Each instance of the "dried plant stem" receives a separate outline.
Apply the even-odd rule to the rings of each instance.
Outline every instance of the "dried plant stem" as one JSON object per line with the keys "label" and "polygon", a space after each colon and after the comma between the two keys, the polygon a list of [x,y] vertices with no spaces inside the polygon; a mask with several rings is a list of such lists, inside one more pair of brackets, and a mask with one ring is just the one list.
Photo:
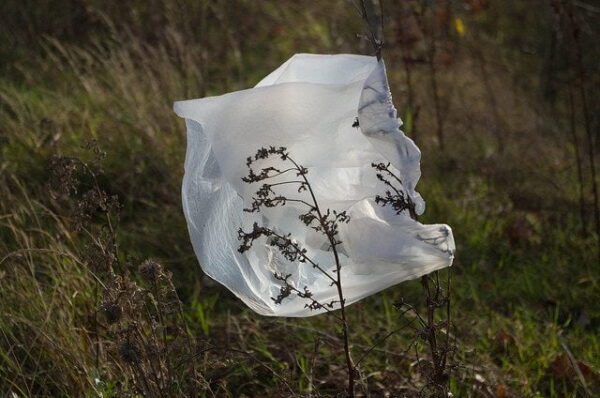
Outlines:
{"label": "dried plant stem", "polygon": [[361,16],[367,27],[368,34],[368,38],[372,45],[375,52],[375,56],[379,62],[382,58],[383,38],[384,15],[383,0],[379,0],[379,22],[377,19],[374,2],[374,0],[360,0],[359,5],[359,11]]}
{"label": "dried plant stem", "polygon": [[446,336],[445,347],[446,351],[443,358],[443,369],[448,369],[448,381],[450,376],[451,367],[447,367],[448,358],[448,354],[450,351],[450,330],[452,325],[451,310],[451,290],[452,274],[450,268],[447,271],[447,290],[445,298],[446,302]]}
{"label": "dried plant stem", "polygon": [[[415,328],[411,325],[419,318],[415,317],[410,321],[406,324],[399,328],[391,331],[378,340],[366,350],[356,363],[356,367],[373,351],[377,349],[377,347],[387,340],[387,339],[405,329],[410,327]],[[413,342],[403,351],[405,352],[409,351],[412,348]],[[404,313],[410,311],[408,308]]]}
{"label": "dried plant stem", "polygon": [[429,29],[426,25],[425,19],[426,5],[423,3],[419,10],[413,10],[413,14],[419,28],[424,36],[429,37],[427,52],[427,63],[429,71],[429,78],[434,105],[434,111],[436,122],[436,134],[440,150],[443,152],[445,148],[444,129],[444,119],[442,113],[442,107],[439,91],[437,69],[435,61],[437,46],[434,29]]}
{"label": "dried plant stem", "polygon": [[99,327],[98,329],[99,323],[98,317],[99,297],[99,293],[98,280],[94,278],[94,305],[93,309],[94,319],[93,318],[94,326],[94,342],[93,342],[95,354],[95,363],[96,369],[99,369],[100,363],[100,344]]}
{"label": "dried plant stem", "polygon": [[[253,157],[247,157],[248,175],[241,179],[247,183],[263,183],[253,198],[252,206],[243,211],[252,212],[259,211],[264,207],[269,208],[279,206],[283,206],[287,203],[298,203],[307,207],[307,212],[299,215],[299,219],[308,227],[323,234],[327,240],[335,262],[335,269],[328,271],[310,258],[307,254],[307,250],[293,240],[290,235],[278,233],[267,227],[260,226],[255,221],[252,231],[246,232],[240,228],[238,238],[243,242],[238,250],[241,254],[249,249],[255,240],[261,237],[269,237],[271,246],[277,247],[288,261],[311,265],[331,281],[330,286],[336,288],[338,299],[325,303],[317,301],[306,285],[303,289],[288,281],[292,274],[274,273],[274,278],[282,283],[279,294],[271,299],[278,305],[287,297],[293,294],[310,302],[305,306],[310,309],[322,309],[329,313],[335,309],[334,304],[339,301],[339,314],[332,314],[341,326],[344,354],[348,376],[347,392],[349,397],[355,397],[355,383],[356,367],[352,358],[350,340],[350,330],[346,310],[346,304],[342,284],[342,266],[337,247],[341,242],[337,238],[339,222],[347,223],[350,219],[345,211],[340,213],[327,209],[323,210],[319,205],[317,198],[307,177],[308,170],[292,159],[284,147],[260,148]],[[255,161],[266,159],[271,156],[279,157],[281,161],[290,163],[293,167],[281,170],[274,167],[264,167],[257,174],[252,167]],[[307,192],[311,199],[291,198],[277,194],[272,188],[289,184],[298,184],[297,192]],[[295,172],[297,178],[281,182],[265,183],[270,179],[288,172]]]}
{"label": "dried plant stem", "polygon": [[434,36],[431,35],[430,45],[428,57],[429,74],[432,93],[434,102],[434,106],[436,121],[436,133],[441,151],[443,152],[445,148],[444,131],[444,121],[441,110],[441,102],[439,92],[437,77],[437,69],[435,63],[436,44]]}
{"label": "dried plant stem", "polygon": [[[332,233],[328,232],[326,234],[333,252],[336,268],[336,280],[335,284],[337,289],[340,306],[341,320],[345,358],[348,374],[348,393],[349,397],[354,397],[355,385],[355,366],[352,359],[350,347],[350,333],[345,308],[345,300],[342,287],[341,270],[341,264],[336,246],[338,245]],[[328,231],[329,229],[325,223],[325,218],[322,213],[313,190],[305,174],[301,174],[313,202],[315,210],[319,217],[319,221],[324,230]],[[292,159],[287,157],[299,171],[301,167]]]}
{"label": "dried plant stem", "polygon": [[498,152],[503,153],[504,151],[504,137],[503,132],[501,129],[501,125],[503,120],[498,110],[498,106],[495,94],[491,84],[491,80],[487,69],[484,55],[482,50],[473,48],[472,53],[477,60],[483,83],[491,110],[492,110],[493,122],[492,130],[496,138],[498,145]]}
{"label": "dried plant stem", "polygon": [[[453,349],[450,340],[451,314],[450,290],[451,286],[451,274],[448,269],[447,289],[444,293],[439,280],[439,272],[423,276],[421,280],[425,295],[426,315],[422,316],[412,305],[402,302],[395,305],[406,309],[401,315],[409,311],[414,314],[419,321],[421,326],[417,331],[417,336],[426,341],[431,356],[431,369],[423,369],[418,353],[418,347],[415,343],[415,350],[419,367],[426,377],[428,383],[423,386],[423,390],[432,389],[435,397],[447,397],[449,390],[449,374],[448,355]],[[417,220],[418,216],[415,210],[415,205],[402,189],[403,184],[400,178],[389,168],[389,164],[379,163],[371,164],[377,171],[377,178],[394,191],[387,190],[385,196],[378,195],[374,201],[383,206],[391,206],[399,214],[406,212],[412,219]],[[446,310],[446,320],[436,323],[436,311],[444,306]],[[440,337],[439,332],[445,329],[445,338]]]}
{"label": "dried plant stem", "polygon": [[590,166],[592,185],[592,189],[594,208],[595,227],[597,236],[600,237],[600,212],[598,191],[596,170],[596,166],[593,131],[592,131],[587,96],[585,88],[585,72],[583,64],[583,59],[579,34],[580,30],[574,14],[572,2],[568,2],[567,13],[569,21],[571,33],[574,44],[574,54],[579,82],[578,86],[580,99],[583,113],[584,124],[586,133],[588,154]]}
{"label": "dried plant stem", "polygon": [[[342,320],[343,332],[343,336],[345,356],[348,373],[348,393],[350,397],[354,397],[355,381],[354,382],[355,371],[355,367],[351,356],[349,340],[349,332],[348,323],[346,318],[345,307],[345,300],[343,296],[343,292],[341,286],[341,272],[338,271],[338,281],[337,286],[338,290],[338,294],[340,298],[340,308]],[[338,259],[336,259],[336,263],[340,263]]]}
{"label": "dried plant stem", "polygon": [[446,331],[446,340],[440,348],[437,331],[441,328],[436,324],[435,317],[436,309],[440,307],[440,301],[442,294],[441,288],[439,282],[439,275],[436,271],[432,277],[428,275],[423,276],[421,280],[426,296],[426,303],[427,309],[426,324],[423,332],[430,352],[432,365],[431,373],[428,377],[428,385],[434,389],[435,393],[434,397],[447,397],[449,391],[447,367],[447,355],[449,351],[449,331],[450,311],[449,296],[443,298],[447,299],[446,306],[447,310]]}
{"label": "dried plant stem", "polygon": [[413,83],[412,71],[411,64],[412,62],[408,55],[408,50],[402,46],[403,56],[402,55],[404,69],[405,73],[405,82],[407,89],[407,96],[408,110],[410,113],[411,121],[410,130],[406,133],[410,133],[411,137],[416,144],[419,142],[416,124],[419,112],[419,110],[416,104]]}
{"label": "dried plant stem", "polygon": [[569,104],[569,112],[570,116],[569,125],[569,130],[574,148],[576,164],[579,199],[579,207],[582,226],[582,234],[584,238],[587,231],[587,220],[585,214],[585,209],[584,188],[583,181],[582,162],[578,138],[576,128],[576,114],[572,89],[569,86],[568,90]]}
{"label": "dried plant stem", "polygon": [[559,333],[558,338],[561,345],[566,354],[569,361],[577,376],[579,381],[583,387],[584,392],[586,397],[590,397],[591,393],[589,390],[585,377],[583,374],[577,361],[566,343],[564,338]]}

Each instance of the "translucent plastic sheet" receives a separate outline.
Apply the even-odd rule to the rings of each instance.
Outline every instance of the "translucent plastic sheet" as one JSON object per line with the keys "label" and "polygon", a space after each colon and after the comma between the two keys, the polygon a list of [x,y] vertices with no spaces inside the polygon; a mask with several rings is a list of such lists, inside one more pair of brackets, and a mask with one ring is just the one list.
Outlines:
{"label": "translucent plastic sheet", "polygon": [[[388,287],[451,265],[455,248],[451,228],[444,224],[425,225],[413,220],[405,213],[398,215],[390,208],[377,205],[373,199],[385,190],[371,164],[379,162],[389,163],[403,183],[403,189],[415,203],[417,213],[424,212],[424,201],[415,190],[420,174],[420,151],[413,142],[400,131],[401,124],[392,103],[383,62],[367,56],[297,54],[266,77],[253,88],[214,97],[176,102],[174,108],[179,116],[186,119],[188,142],[182,191],[183,206],[194,250],[205,273],[224,285],[257,313],[274,316],[311,316],[323,311],[306,309],[307,300],[292,295],[277,304],[271,299],[279,294],[281,281],[275,279],[273,273],[292,274],[289,282],[301,289],[306,285],[320,303],[338,299],[336,288],[316,269],[305,263],[290,263],[274,248],[259,240],[244,254],[239,253],[238,228],[250,229],[254,222],[282,233],[290,233],[314,261],[331,272],[335,264],[324,237],[306,227],[297,217],[307,209],[292,203],[255,213],[242,212],[248,206],[259,184],[246,184],[240,179],[247,174],[246,159],[261,147],[284,146],[295,160],[309,170],[307,177],[322,208],[348,212],[352,221],[340,226],[342,281],[346,303],[350,304]],[[295,191],[281,193],[299,196]]]}

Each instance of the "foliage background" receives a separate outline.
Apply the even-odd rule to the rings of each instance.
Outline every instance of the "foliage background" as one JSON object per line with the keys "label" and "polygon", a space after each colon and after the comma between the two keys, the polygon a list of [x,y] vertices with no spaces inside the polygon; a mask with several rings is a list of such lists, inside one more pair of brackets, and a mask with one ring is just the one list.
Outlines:
{"label": "foliage background", "polygon": [[[314,342],[327,328],[327,317],[301,320],[269,319],[255,315],[222,288],[201,273],[189,242],[179,196],[185,145],[184,124],[170,111],[173,101],[248,88],[296,52],[370,54],[369,42],[356,37],[365,28],[350,1],[194,1],[4,0],[0,6],[0,391],[26,396],[109,396],[128,380],[96,362],[90,343],[90,313],[94,308],[92,275],[84,268],[85,237],[75,232],[67,212],[48,192],[48,159],[53,153],[90,159],[85,143],[94,138],[107,155],[102,164],[102,186],[119,197],[122,207],[118,237],[119,245],[129,256],[159,259],[171,272],[194,334],[212,343],[249,349],[290,380],[298,394],[310,394],[314,384],[322,391],[335,391],[342,370],[334,347]],[[568,348],[579,363],[588,389],[598,385],[600,361],[599,263],[590,157],[598,163],[599,6],[583,1],[506,0],[389,1],[385,2],[384,54],[396,104],[408,133],[421,146],[423,175],[419,188],[428,204],[424,222],[445,222],[454,227],[458,253],[454,268],[454,313],[461,368],[451,382],[457,396],[584,396],[583,382],[565,359]],[[418,303],[420,296],[419,282],[406,282],[349,308],[357,350],[400,325],[392,304],[401,298]],[[217,360],[207,355],[203,360],[214,392],[229,396],[276,396],[276,378],[252,361]],[[374,395],[401,394],[414,376],[414,362],[402,352],[411,336],[398,333],[364,363],[364,375]],[[573,9],[574,22],[556,10]],[[437,95],[432,91],[432,71],[437,79]],[[590,127],[586,130],[584,106],[588,108]],[[578,32],[579,58],[572,32]],[[414,11],[424,13],[420,25]]]}

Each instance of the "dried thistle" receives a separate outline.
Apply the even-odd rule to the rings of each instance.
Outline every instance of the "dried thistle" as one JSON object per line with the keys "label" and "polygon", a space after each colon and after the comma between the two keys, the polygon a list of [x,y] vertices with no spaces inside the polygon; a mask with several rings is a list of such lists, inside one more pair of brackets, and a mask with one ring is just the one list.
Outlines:
{"label": "dried thistle", "polygon": [[116,301],[112,301],[106,303],[101,306],[101,309],[105,315],[106,319],[109,324],[114,324],[119,322],[121,318],[123,311],[122,307]]}
{"label": "dried thistle", "polygon": [[145,260],[139,267],[139,272],[142,277],[146,280],[152,282],[156,282],[160,276],[164,275],[162,270],[162,266],[158,262],[151,260]]}
{"label": "dried thistle", "polygon": [[48,168],[50,172],[49,183],[52,195],[55,199],[57,197],[57,193],[68,196],[76,194],[79,183],[80,162],[76,159],[57,155],[52,155],[49,160]]}
{"label": "dried thistle", "polygon": [[[200,342],[193,337],[184,317],[182,306],[169,273],[155,260],[121,262],[122,255],[119,250],[117,231],[121,206],[117,197],[109,194],[101,185],[97,175],[99,167],[74,158],[55,156],[50,159],[50,185],[55,200],[59,198],[69,211],[75,229],[88,240],[82,256],[88,269],[97,283],[94,290],[94,309],[90,334],[97,360],[97,367],[110,369],[126,378],[127,382],[122,385],[123,390],[132,387],[133,391],[119,390],[121,395],[136,395],[158,397],[178,395],[189,396],[200,396],[203,390],[210,390],[210,386],[196,368],[196,354],[200,349]],[[105,156],[95,141],[87,145],[98,161]],[[104,352],[112,353],[105,357]]]}
{"label": "dried thistle", "polygon": [[134,341],[126,339],[119,344],[118,351],[120,358],[127,363],[132,364],[138,364],[141,359],[141,351]]}

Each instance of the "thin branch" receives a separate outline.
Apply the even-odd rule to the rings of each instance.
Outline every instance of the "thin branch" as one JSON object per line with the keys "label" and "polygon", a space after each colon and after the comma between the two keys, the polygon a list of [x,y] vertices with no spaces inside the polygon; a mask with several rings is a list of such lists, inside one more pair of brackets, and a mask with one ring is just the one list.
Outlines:
{"label": "thin branch", "polygon": [[[413,322],[414,322],[416,318],[414,318],[405,325],[400,328],[391,331],[377,341],[370,347],[366,351],[358,360],[355,365],[357,367],[368,355],[370,353],[378,346],[384,342],[390,337],[395,334],[411,326]],[[415,342],[412,342],[404,352],[408,351]]]}

